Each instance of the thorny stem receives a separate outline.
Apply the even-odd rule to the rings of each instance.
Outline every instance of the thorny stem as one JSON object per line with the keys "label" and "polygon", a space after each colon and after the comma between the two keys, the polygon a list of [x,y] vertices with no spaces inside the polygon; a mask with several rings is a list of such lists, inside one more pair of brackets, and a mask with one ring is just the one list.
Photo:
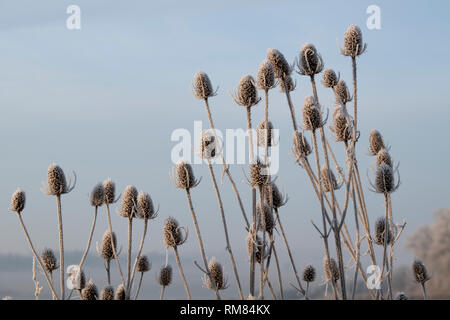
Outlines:
{"label": "thorny stem", "polygon": [[184,285],[186,292],[188,300],[191,300],[191,295],[188,286],[183,270],[177,247],[173,247],[173,248],[178,266]]}
{"label": "thorny stem", "polygon": [[131,261],[132,241],[132,223],[133,218],[129,216],[128,221],[128,247],[127,266],[127,279],[126,292],[129,292],[130,288],[130,281],[131,265]]}
{"label": "thorny stem", "polygon": [[125,287],[125,281],[121,267],[115,244],[114,242],[114,238],[112,228],[111,217],[108,203],[105,203],[105,204],[107,211],[107,215],[108,221],[109,231],[111,235],[111,246],[113,251],[114,257],[114,261],[115,259],[118,268],[122,283]]}
{"label": "thorny stem", "polygon": [[79,269],[82,270],[82,268],[88,253],[90,248],[93,235],[95,228],[97,216],[98,206],[95,206],[94,215],[92,224],[86,248],[84,253],[79,264]]}
{"label": "thorny stem", "polygon": [[24,233],[34,257],[37,261],[47,281],[51,291],[56,300],[57,298],[58,300],[56,292],[54,288],[51,280],[48,275],[44,266],[39,256],[36,252],[33,245],[30,237],[22,219],[21,214],[20,212],[16,212],[21,226],[24,232]]}
{"label": "thorny stem", "polygon": [[145,273],[141,272],[139,283],[134,299],[135,300],[137,300],[137,298],[139,294],[142,283],[143,278],[144,274]]}
{"label": "thorny stem", "polygon": [[65,271],[64,266],[64,252],[63,231],[63,226],[61,208],[61,195],[56,195],[57,203],[58,229],[59,227],[59,236],[60,258],[60,279],[61,299],[64,300],[65,298],[64,274]]}
{"label": "thorny stem", "polygon": [[142,237],[140,243],[137,256],[136,257],[132,270],[131,280],[130,282],[130,286],[128,290],[128,295],[130,295],[132,289],[135,276],[136,268],[137,268],[138,260],[140,257],[142,253],[143,248],[146,235],[148,227],[148,218],[144,218],[144,229]]}
{"label": "thorny stem", "polygon": [[218,187],[213,168],[212,167],[211,162],[208,158],[208,166],[212,182],[213,182],[213,186],[215,190],[220,211],[222,222],[224,229],[225,238],[226,242],[226,249],[229,254],[233,269],[237,284],[240,297],[243,301],[244,298],[239,277],[237,268],[233,253],[232,254],[231,244],[229,238],[228,230],[222,199]]}
{"label": "thorny stem", "polygon": [[198,240],[201,253],[205,268],[206,273],[210,280],[213,287],[213,290],[215,293],[217,300],[220,300],[220,296],[217,289],[216,284],[214,280],[208,267],[208,265],[205,252],[204,247],[199,228],[192,202],[189,188],[186,189],[186,194],[191,213]]}

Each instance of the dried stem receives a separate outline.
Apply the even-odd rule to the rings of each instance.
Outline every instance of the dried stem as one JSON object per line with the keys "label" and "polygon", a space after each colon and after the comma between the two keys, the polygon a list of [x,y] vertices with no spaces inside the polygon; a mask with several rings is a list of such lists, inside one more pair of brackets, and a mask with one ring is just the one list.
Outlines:
{"label": "dried stem", "polygon": [[82,270],[82,268],[88,253],[90,248],[93,235],[95,228],[97,216],[98,206],[95,206],[94,213],[93,221],[92,224],[88,240],[86,248],[84,253],[79,264],[79,269]]}
{"label": "dried stem", "polygon": [[142,253],[143,248],[148,227],[148,218],[144,218],[144,228],[142,237],[140,243],[137,256],[136,256],[134,264],[132,269],[132,273],[131,277],[130,286],[128,290],[128,295],[130,295],[132,289],[135,276],[136,268],[137,268],[138,260],[140,257]]}
{"label": "dried stem", "polygon": [[105,204],[107,210],[107,214],[109,231],[111,235],[111,246],[113,251],[114,257],[114,261],[115,259],[118,268],[122,283],[122,285],[126,286],[125,285],[125,281],[121,267],[119,259],[114,241],[113,231],[112,228],[111,217],[110,212],[109,205],[110,204],[106,203]]}
{"label": "dried stem", "polygon": [[141,272],[140,278],[137,290],[136,289],[136,293],[134,299],[135,300],[137,300],[141,287],[144,274],[145,273]]}
{"label": "dried stem", "polygon": [[59,238],[60,260],[60,284],[61,296],[61,300],[65,300],[65,288],[64,283],[65,285],[64,276],[65,269],[64,266],[64,251],[63,230],[63,225],[61,207],[61,195],[56,195],[57,203],[57,214],[58,220]]}
{"label": "dried stem", "polygon": [[178,266],[184,285],[188,300],[191,300],[191,295],[188,286],[183,270],[177,247],[173,247],[173,248]]}
{"label": "dried stem", "polygon": [[127,278],[126,293],[128,293],[130,289],[130,283],[131,267],[131,263],[132,243],[132,223],[133,218],[129,216],[128,221],[128,237],[127,264]]}

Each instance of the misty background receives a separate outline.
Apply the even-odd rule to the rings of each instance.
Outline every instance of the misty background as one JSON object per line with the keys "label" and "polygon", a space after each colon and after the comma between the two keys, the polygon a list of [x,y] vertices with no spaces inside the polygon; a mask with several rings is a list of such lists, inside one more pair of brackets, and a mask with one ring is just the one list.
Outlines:
{"label": "misty background", "polygon": [[[67,266],[78,263],[86,244],[93,213],[88,201],[90,190],[109,176],[116,182],[118,194],[130,183],[149,193],[160,208],[159,217],[150,222],[144,253],[149,255],[153,268],[144,278],[142,298],[158,298],[160,289],[155,280],[157,271],[164,263],[165,250],[161,232],[164,219],[171,215],[190,230],[190,238],[179,250],[195,297],[214,297],[201,283],[201,272],[193,266],[193,260],[201,260],[184,192],[176,189],[168,177],[172,166],[171,149],[177,144],[169,139],[174,129],[185,128],[192,132],[195,119],[208,126],[204,105],[191,95],[190,84],[197,69],[207,72],[214,86],[219,86],[218,95],[210,100],[216,127],[224,132],[226,128],[246,128],[245,109],[234,104],[228,92],[236,88],[242,74],[256,74],[258,66],[265,58],[267,48],[277,48],[292,62],[305,42],[312,42],[322,55],[326,67],[333,68],[351,85],[351,60],[339,54],[336,39],[342,40],[346,28],[353,23],[361,27],[368,50],[358,60],[358,124],[361,134],[357,151],[371,224],[384,213],[383,196],[369,192],[366,174],[374,160],[367,152],[369,131],[378,129],[391,147],[391,155],[400,166],[402,185],[392,198],[394,218],[399,224],[404,219],[408,222],[396,251],[396,266],[409,265],[417,253],[404,247],[405,240],[420,226],[432,224],[434,211],[449,206],[449,178],[450,135],[449,46],[450,25],[448,21],[449,3],[445,1],[339,1],[223,1],[144,1],[16,0],[0,2],[0,151],[0,203],[3,210],[0,222],[0,297],[33,298],[34,285],[31,278],[32,256],[14,213],[8,211],[11,196],[18,186],[27,192],[27,202],[23,218],[39,251],[45,247],[58,248],[55,198],[40,192],[41,182],[46,180],[47,166],[56,161],[68,175],[74,170],[78,177],[76,189],[62,199]],[[319,206],[305,172],[296,165],[291,150],[292,127],[285,98],[277,88],[270,92],[270,120],[280,131],[280,167],[277,180],[290,199],[280,212],[299,270],[311,263],[322,273],[323,243],[309,221],[319,219]],[[205,165],[193,165],[195,175],[204,177],[192,195],[208,257],[216,256],[225,267],[230,286],[224,293],[225,297],[238,297],[226,249],[214,191]],[[243,220],[229,182],[225,179],[221,188],[233,247],[246,291],[248,287],[248,269]],[[94,248],[106,229],[106,212],[101,207],[91,252],[84,267],[101,289],[106,277]],[[311,94],[309,80],[294,73],[298,85],[292,96],[298,116],[305,96]],[[249,212],[250,193],[240,166],[232,166],[231,171]],[[368,30],[366,8],[373,3],[381,7],[381,30]],[[71,3],[81,7],[81,30],[68,30],[66,9]],[[113,213],[113,226],[121,246],[126,247],[126,220]],[[174,269],[174,285],[166,290],[167,298],[185,297],[178,270]],[[293,278],[286,251],[280,244],[280,253],[286,289]],[[325,108],[333,108],[333,94],[318,84],[320,101]],[[263,102],[252,110],[255,127],[263,118]],[[332,144],[342,166],[344,156],[342,145]],[[134,242],[138,241],[142,231],[142,221],[137,221]],[[323,294],[323,282],[320,278],[311,288]],[[44,278],[39,278],[46,296],[48,292]],[[113,278],[118,281],[117,269],[112,263]],[[215,166],[218,177],[223,167]],[[354,274],[349,262],[348,275]]]}

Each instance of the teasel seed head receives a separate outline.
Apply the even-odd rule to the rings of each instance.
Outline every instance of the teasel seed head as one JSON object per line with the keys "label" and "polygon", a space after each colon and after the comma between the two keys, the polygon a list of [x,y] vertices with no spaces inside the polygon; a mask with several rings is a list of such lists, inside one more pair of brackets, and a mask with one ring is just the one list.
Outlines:
{"label": "teasel seed head", "polygon": [[344,37],[344,49],[340,52],[347,56],[355,57],[360,55],[365,52],[367,45],[363,41],[361,29],[356,25],[352,24],[346,31]]}
{"label": "teasel seed head", "polygon": [[274,208],[277,209],[285,205],[287,201],[287,197],[282,194],[275,183],[271,182],[270,184],[266,185],[264,192],[267,204],[268,204]]}
{"label": "teasel seed head", "polygon": [[201,155],[200,153],[201,158],[206,159],[211,159],[215,158],[217,154],[216,153],[217,146],[215,137],[213,133],[212,133],[208,130],[203,130],[202,133],[200,147]]}
{"label": "teasel seed head", "polygon": [[42,252],[41,256],[44,267],[45,268],[47,272],[51,273],[55,270],[59,268],[59,265],[56,257],[52,249],[45,248]]}
{"label": "teasel seed head", "polygon": [[377,153],[376,160],[376,166],[378,167],[383,163],[387,164],[388,166],[393,167],[393,163],[391,158],[387,150],[383,148]]}
{"label": "teasel seed head", "polygon": [[417,259],[415,259],[412,266],[415,279],[416,282],[422,284],[423,284],[429,280],[430,280],[431,277],[429,275],[425,266],[421,260]]}
{"label": "teasel seed head", "polygon": [[272,88],[276,85],[275,78],[274,68],[272,64],[269,60],[264,60],[260,65],[258,69],[257,78],[257,87],[260,89],[264,90],[268,90]]}
{"label": "teasel seed head", "polygon": [[[257,212],[259,215],[261,220],[260,221],[260,229],[262,232],[265,225],[265,231],[272,235],[273,231],[273,230],[275,226],[275,222],[272,210],[266,203],[263,203],[262,206],[261,206],[260,202],[258,202],[257,207]],[[262,207],[262,213],[261,211],[261,207]]]}
{"label": "teasel seed head", "polygon": [[11,203],[10,210],[12,211],[20,214],[24,209],[26,201],[26,199],[25,192],[18,188],[13,194],[11,198]]}
{"label": "teasel seed head", "polygon": [[92,280],[89,280],[85,287],[82,289],[81,294],[81,299],[90,301],[91,300],[97,300],[98,298],[98,291],[96,286]]}
{"label": "teasel seed head", "polygon": [[167,248],[168,247],[172,247],[174,248],[183,244],[187,239],[187,234],[183,234],[181,230],[185,230],[184,228],[180,227],[178,221],[174,218],[170,217],[165,220],[163,230],[164,242]]}
{"label": "teasel seed head", "polygon": [[101,245],[99,252],[100,257],[104,260],[109,262],[110,261],[115,258],[114,257],[114,252],[111,241],[111,237],[113,237],[114,249],[117,250],[117,245],[116,236],[114,232],[112,234],[108,229],[103,235]]}
{"label": "teasel seed head", "polygon": [[303,281],[308,282],[312,282],[315,280],[316,276],[316,272],[315,268],[311,265],[307,265],[309,266],[306,266],[303,272]]}
{"label": "teasel seed head", "polygon": [[111,204],[115,202],[115,183],[111,180],[113,179],[109,178],[103,182],[104,194],[104,202],[107,204]]}
{"label": "teasel seed head", "polygon": [[334,71],[335,70],[329,69],[325,69],[323,73],[323,75],[322,84],[327,88],[332,88],[336,86],[339,80],[339,78]]}
{"label": "teasel seed head", "polygon": [[323,70],[323,61],[321,56],[318,52],[314,45],[310,43],[307,43],[302,46],[299,57],[297,61],[298,73],[304,75],[312,76],[319,73]]}
{"label": "teasel seed head", "polygon": [[398,292],[395,298],[395,300],[409,300],[409,296],[404,292]]}
{"label": "teasel seed head", "polygon": [[388,220],[387,227],[386,229],[385,217],[381,217],[376,220],[375,227],[375,235],[374,240],[375,244],[382,246],[384,247],[386,234],[385,233],[387,229],[387,244],[385,245],[389,245],[393,240],[393,236],[390,229],[389,221]]}
{"label": "teasel seed head", "polygon": [[[215,284],[215,288],[218,290],[223,290],[227,288],[226,279],[225,279],[222,265],[217,261],[215,257],[214,257],[209,261],[208,265],[208,269]],[[206,287],[211,290],[214,290],[214,286],[211,282],[210,276],[206,275],[205,275],[203,279],[203,282]]]}
{"label": "teasel seed head", "polygon": [[[258,126],[257,129],[257,143],[259,147],[264,147],[266,146],[266,142],[267,140],[268,142],[268,147],[272,147],[274,144],[272,133],[273,127],[272,123],[268,120],[268,130],[266,130],[266,124],[264,119]],[[266,136],[268,139],[266,140]]]}
{"label": "teasel seed head", "polygon": [[307,96],[304,101],[303,110],[302,108],[303,117],[304,129],[313,131],[323,126],[322,117],[322,115],[319,107],[315,100],[313,96]]}
{"label": "teasel seed head", "polygon": [[114,300],[114,288],[111,286],[107,286],[101,291],[100,295],[100,299],[103,300]]}
{"label": "teasel seed head", "polygon": [[295,131],[293,135],[293,150],[292,148],[293,153],[298,161],[301,158],[306,158],[312,152],[309,144],[303,133],[299,131]]}
{"label": "teasel seed head", "polygon": [[352,122],[348,114],[344,111],[342,106],[337,106],[334,111],[333,118],[333,128],[329,128],[335,133],[336,140],[337,142],[341,141],[345,142],[350,140],[352,136]]}
{"label": "teasel seed head", "polygon": [[380,133],[379,131],[373,129],[370,133],[369,138],[369,151],[371,155],[376,156],[381,149],[385,149],[385,146],[383,138]]}
{"label": "teasel seed head", "polygon": [[97,207],[101,206],[104,202],[105,196],[105,191],[103,185],[104,184],[98,183],[93,189],[90,195],[90,202],[91,206]]}
{"label": "teasel seed head", "polygon": [[167,286],[171,284],[172,280],[172,267],[169,265],[168,265],[161,268],[160,271],[158,279],[158,283],[162,286]]}
{"label": "teasel seed head", "polygon": [[57,164],[54,163],[49,166],[47,174],[47,180],[48,188],[44,192],[50,195],[54,195],[58,196],[70,192],[75,186],[68,186],[65,175],[63,171]]}
{"label": "teasel seed head", "polygon": [[269,182],[269,176],[265,174],[266,169],[263,166],[262,162],[258,159],[255,163],[250,164],[250,182],[251,186],[257,188],[257,187],[261,187],[265,185]]}
{"label": "teasel seed head", "polygon": [[122,200],[122,207],[119,213],[120,216],[131,219],[136,217],[137,211],[137,200],[138,192],[135,186],[131,185],[128,185],[125,189]]}
{"label": "teasel seed head", "polygon": [[247,251],[250,258],[252,256],[254,251],[252,250],[255,250],[255,259],[258,264],[262,263],[263,258],[262,260],[263,256],[265,258],[267,254],[265,247],[265,244],[257,234],[256,237],[256,242],[254,241],[252,231],[249,231],[247,236],[246,239],[247,247]]}
{"label": "teasel seed head", "polygon": [[376,170],[375,175],[375,181],[373,186],[376,193],[381,193],[386,194],[394,192],[398,187],[400,182],[398,181],[396,186],[394,183],[394,172],[393,168],[388,165],[382,162]]}
{"label": "teasel seed head", "polygon": [[285,93],[285,87],[287,88],[288,92],[291,92],[295,90],[297,85],[296,81],[292,79],[291,75],[284,77],[280,85],[280,92]]}
{"label": "teasel seed head", "polygon": [[199,71],[195,73],[194,77],[193,88],[194,96],[199,99],[208,99],[208,98],[216,95],[216,90],[215,92],[213,88],[210,80],[208,76],[205,72],[201,71]]}
{"label": "teasel seed head", "polygon": [[340,79],[339,79],[336,85],[334,86],[334,90],[337,97],[337,103],[341,104],[340,103],[344,104],[344,105],[352,100],[352,97],[348,88],[344,80]]}
{"label": "teasel seed head", "polygon": [[337,281],[340,279],[340,275],[338,267],[335,260],[332,258],[331,257],[329,263],[328,260],[325,256],[323,263],[325,272],[326,280],[327,282],[332,281]]}
{"label": "teasel seed head", "polygon": [[157,215],[157,214],[154,209],[153,202],[149,194],[145,192],[141,191],[138,195],[137,200],[137,217],[141,219],[154,219]]}
{"label": "teasel seed head", "polygon": [[338,190],[341,186],[342,185],[338,183],[334,174],[331,169],[330,169],[325,165],[323,165],[321,171],[323,187],[325,192],[330,192],[333,190]]}
{"label": "teasel seed head", "polygon": [[262,99],[258,97],[257,87],[254,80],[252,76],[248,75],[244,75],[239,82],[237,91],[237,95],[232,95],[233,99],[238,105],[246,107],[251,107],[257,104]]}
{"label": "teasel seed head", "polygon": [[148,259],[146,255],[141,255],[143,256],[139,256],[137,263],[137,271],[143,273],[148,272],[151,268],[151,264]]}
{"label": "teasel seed head", "polygon": [[189,163],[186,162],[181,160],[177,163],[176,168],[176,178],[175,183],[178,189],[188,189],[196,187],[200,181],[197,181],[194,175],[192,167]]}
{"label": "teasel seed head", "polygon": [[289,64],[282,53],[276,49],[270,48],[267,51],[266,55],[268,60],[272,63],[275,75],[276,78],[280,78],[285,77],[290,75],[292,70]]}
{"label": "teasel seed head", "polygon": [[116,292],[114,298],[114,300],[126,300],[126,293],[125,286],[122,284],[121,284],[117,287]]}

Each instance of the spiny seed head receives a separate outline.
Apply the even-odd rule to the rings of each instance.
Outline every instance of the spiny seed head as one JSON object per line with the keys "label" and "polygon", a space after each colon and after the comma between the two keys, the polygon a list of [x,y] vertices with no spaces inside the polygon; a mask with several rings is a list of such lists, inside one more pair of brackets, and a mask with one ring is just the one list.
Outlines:
{"label": "spiny seed head", "polygon": [[169,286],[172,280],[172,267],[169,265],[168,265],[161,268],[160,271],[158,279],[158,283],[162,286]]}
{"label": "spiny seed head", "polygon": [[88,282],[82,290],[81,293],[81,299],[84,300],[97,300],[98,296],[98,291],[96,286],[91,279]]}
{"label": "spiny seed head", "polygon": [[287,76],[289,76],[291,72],[291,68],[289,64],[282,53],[276,49],[270,48],[267,51],[267,58],[272,64],[274,69],[275,77],[277,78],[281,78]]}
{"label": "spiny seed head", "polygon": [[203,130],[202,133],[200,146],[201,152],[201,157],[204,159],[211,159],[215,158],[216,154],[216,140],[214,134],[212,133],[208,130]]}
{"label": "spiny seed head", "polygon": [[153,202],[149,194],[145,192],[141,191],[138,195],[137,200],[138,209],[137,210],[138,215],[137,213],[138,218],[143,219],[153,219],[156,215],[153,204]]}
{"label": "spiny seed head", "polygon": [[350,119],[346,113],[342,110],[342,107],[338,106],[337,108],[336,106],[333,116],[333,126],[332,130],[334,131],[336,137],[336,141],[341,141],[345,142],[351,139],[352,133],[352,124]]}
{"label": "spiny seed head", "polygon": [[375,191],[378,193],[382,193],[386,194],[395,191],[396,187],[394,185],[394,175],[393,168],[388,165],[384,163],[381,163],[379,167],[377,169],[375,175]]}
{"label": "spiny seed head", "polygon": [[42,251],[42,253],[41,255],[43,264],[47,272],[51,273],[55,270],[59,268],[59,263],[58,265],[57,259],[53,251],[53,250],[46,248]]}
{"label": "spiny seed head", "polygon": [[335,70],[329,69],[325,69],[323,73],[323,77],[322,81],[323,85],[327,88],[332,88],[336,86],[338,82],[338,77],[334,71]]}
{"label": "spiny seed head", "polygon": [[104,201],[106,204],[110,204],[115,202],[115,183],[111,180],[113,179],[109,178],[103,182],[104,194]]}
{"label": "spiny seed head", "polygon": [[252,76],[248,75],[244,75],[240,80],[238,86],[237,95],[234,99],[237,104],[246,107],[251,107],[257,104],[260,100],[257,90],[255,82]]}
{"label": "spiny seed head", "polygon": [[325,193],[326,192],[330,192],[333,190],[338,190],[341,186],[338,184],[335,176],[331,169],[330,169],[324,165],[321,170],[322,180],[323,185]]}
{"label": "spiny seed head", "polygon": [[254,163],[250,164],[250,182],[253,187],[258,187],[266,185],[268,182],[269,176],[265,174],[266,170],[263,166],[262,162],[258,159],[257,159],[256,163]]}
{"label": "spiny seed head", "polygon": [[265,245],[264,247],[263,242],[261,239],[257,234],[256,237],[256,242],[254,241],[252,232],[250,231],[247,236],[246,241],[247,245],[247,249],[249,257],[253,256],[254,249],[255,251],[255,258],[256,262],[260,264],[262,261],[262,257],[266,258]]}
{"label": "spiny seed head", "polygon": [[13,194],[11,198],[11,203],[10,210],[14,212],[21,213],[24,209],[26,201],[26,199],[25,192],[18,188]]}
{"label": "spiny seed head", "polygon": [[280,90],[283,94],[284,93],[286,92],[285,87],[286,87],[288,92],[291,92],[295,90],[296,86],[296,81],[292,79],[291,75],[284,77],[280,85]]}
{"label": "spiny seed head", "polygon": [[303,121],[305,130],[309,130],[313,131],[323,126],[322,119],[322,115],[320,109],[315,100],[313,96],[307,96],[304,101],[304,105],[302,110],[303,116]]}
{"label": "spiny seed head", "polygon": [[100,183],[93,188],[93,189],[90,195],[90,202],[91,206],[97,207],[102,205],[104,202],[105,195],[105,191],[103,185]]}
{"label": "spiny seed head", "polygon": [[[209,262],[208,267],[209,271],[214,282],[217,290],[222,290],[226,289],[226,281],[224,277],[224,274],[222,265],[218,262],[217,261],[215,257],[213,257]],[[205,285],[208,289],[212,290],[215,288],[214,287],[209,276],[205,275],[203,281]]]}
{"label": "spiny seed head", "polygon": [[151,265],[146,255],[141,255],[143,256],[139,256],[137,263],[137,271],[143,273],[144,273],[150,270],[151,269]]}
{"label": "spiny seed head", "polygon": [[279,190],[277,186],[274,182],[272,182],[266,186],[264,191],[265,199],[266,197],[266,202],[274,208],[277,209],[282,206],[286,203],[286,200],[282,193]]}
{"label": "spiny seed head", "polygon": [[117,287],[116,292],[114,298],[114,300],[126,300],[126,295],[125,288],[123,284],[121,284]]}
{"label": "spiny seed head", "polygon": [[381,149],[385,148],[385,145],[382,137],[379,131],[372,129],[369,136],[369,150],[370,154],[374,156],[378,154],[378,153]]}
{"label": "spiny seed head", "polygon": [[63,171],[57,164],[54,163],[49,166],[47,174],[48,192],[51,195],[59,195],[64,194],[68,192],[68,188],[65,175]]}
{"label": "spiny seed head", "polygon": [[387,227],[386,229],[386,222],[384,217],[381,217],[376,220],[375,227],[375,235],[374,240],[375,244],[382,246],[384,246],[385,242],[386,233],[385,232],[387,229],[387,241],[386,243],[387,245],[391,243],[393,239],[393,237],[390,229],[389,222],[388,220]]}
{"label": "spiny seed head", "polygon": [[205,72],[201,71],[195,72],[193,85],[194,93],[195,97],[199,99],[206,99],[215,95],[215,91],[214,91],[210,80],[208,76]]}
{"label": "spiny seed head", "polygon": [[[115,250],[117,247],[117,243],[115,234],[110,232],[108,229],[103,235],[100,252],[99,253],[101,258],[107,261],[114,259],[114,252],[112,244],[113,242]],[[112,242],[111,240],[112,237]]]}
{"label": "spiny seed head", "polygon": [[303,280],[306,282],[312,282],[314,281],[316,276],[316,272],[315,268],[311,265],[307,265],[309,266],[306,266],[303,272]]}
{"label": "spiny seed head", "polygon": [[377,153],[376,160],[376,166],[378,167],[383,163],[387,164],[388,166],[393,167],[392,159],[391,158],[387,150],[383,148]]}
{"label": "spiny seed head", "polygon": [[409,296],[404,292],[398,292],[395,298],[395,300],[409,300]]}
{"label": "spiny seed head", "polygon": [[181,189],[187,189],[195,187],[197,184],[193,171],[192,166],[188,163],[184,161],[181,161],[177,163],[176,170],[176,186]]}
{"label": "spiny seed head", "polygon": [[[266,130],[266,124],[264,119],[258,126],[257,129],[257,142],[258,146],[262,147],[266,147],[266,142],[267,141],[268,148],[269,147],[273,146],[274,143],[272,133],[273,127],[272,123],[268,120],[268,130]],[[266,140],[266,137],[269,138]]]}
{"label": "spiny seed head", "polygon": [[258,69],[257,78],[257,85],[259,89],[267,90],[273,88],[275,85],[275,77],[274,70],[273,66],[271,62],[267,60],[264,60],[260,65]]}
{"label": "spiny seed head", "polygon": [[344,49],[343,54],[347,56],[355,57],[360,55],[364,52],[366,48],[366,44],[363,43],[362,33],[360,28],[356,25],[352,24],[346,31],[344,37]]}
{"label": "spiny seed head", "polygon": [[138,192],[135,186],[131,185],[128,185],[125,189],[122,199],[122,207],[120,211],[119,212],[120,216],[127,218],[134,218],[136,217],[137,209],[137,200]]}
{"label": "spiny seed head", "polygon": [[352,100],[352,97],[348,88],[344,80],[341,79],[340,78],[334,88],[336,96],[337,96],[337,102],[340,103],[344,104],[344,105]]}
{"label": "spiny seed head", "polygon": [[182,233],[177,220],[171,217],[168,217],[165,222],[163,228],[164,242],[167,247],[176,247],[183,244],[186,240],[185,236]]}
{"label": "spiny seed head", "polygon": [[307,75],[311,76],[321,72],[323,69],[323,61],[321,56],[318,52],[314,45],[310,43],[307,43],[302,46],[297,64],[299,71],[299,73],[303,75]]}
{"label": "spiny seed head", "polygon": [[431,278],[430,277],[425,266],[421,260],[417,259],[415,259],[412,266],[415,279],[415,281],[421,284],[423,284],[429,280]]}
{"label": "spiny seed head", "polygon": [[332,281],[336,281],[340,279],[340,275],[338,267],[335,260],[332,258],[329,260],[325,257],[323,261],[324,268],[327,282]]}
{"label": "spiny seed head", "polygon": [[293,148],[292,150],[297,160],[301,158],[306,158],[310,153],[311,155],[311,148],[308,142],[301,131],[295,131],[293,135]]}
{"label": "spiny seed head", "polygon": [[[272,233],[275,225],[275,222],[272,210],[267,204],[263,203],[262,206],[259,201],[257,207],[257,212],[259,215],[261,220],[260,221],[260,230],[262,231],[264,230],[270,234]],[[261,206],[262,208],[262,213],[261,210]]]}
{"label": "spiny seed head", "polygon": [[114,300],[114,288],[111,286],[107,286],[101,291],[100,295],[100,299],[103,300]]}

